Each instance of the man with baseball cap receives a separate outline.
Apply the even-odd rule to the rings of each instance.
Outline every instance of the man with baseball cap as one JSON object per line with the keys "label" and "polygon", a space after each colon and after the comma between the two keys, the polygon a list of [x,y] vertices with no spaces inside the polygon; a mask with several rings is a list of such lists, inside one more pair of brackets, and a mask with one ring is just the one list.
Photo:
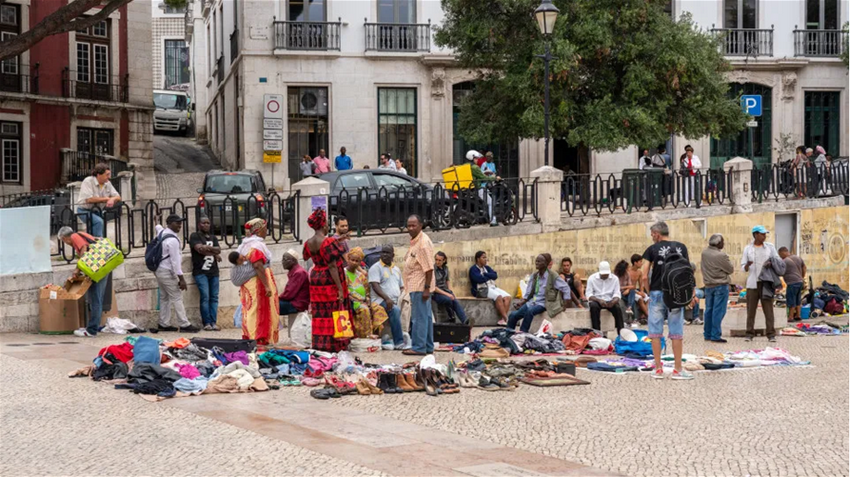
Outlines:
{"label": "man with baseball cap", "polygon": [[603,261],[599,263],[599,271],[591,275],[587,281],[586,294],[589,304],[592,328],[596,330],[601,330],[601,324],[600,317],[602,309],[606,309],[614,316],[616,329],[618,334],[624,325],[622,310],[618,305],[621,295],[619,278],[611,274],[611,268],[609,262]]}
{"label": "man with baseball cap", "polygon": [[[166,219],[166,229],[158,224],[154,227],[161,242],[162,260],[159,264],[155,274],[159,286],[160,300],[159,331],[180,331],[192,333],[197,333],[200,329],[191,325],[188,319],[183,301],[182,294],[187,288],[182,269],[182,258],[179,234],[185,219],[178,214],[171,214]],[[175,311],[177,327],[171,325],[171,311],[172,305]]]}
{"label": "man with baseball cap", "polygon": [[283,254],[282,263],[284,269],[287,270],[287,281],[284,290],[279,296],[279,312],[281,316],[295,314],[308,310],[310,303],[309,278],[307,271],[298,263],[298,254],[293,248]]}
{"label": "man with baseball cap", "polygon": [[765,332],[770,342],[776,342],[774,324],[773,299],[762,296],[763,284],[759,277],[764,267],[771,267],[771,258],[778,258],[777,250],[772,243],[765,242],[768,231],[764,226],[758,225],[752,228],[753,242],[745,247],[741,261],[741,265],[744,271],[748,273],[746,284],[747,328],[745,341],[751,341],[755,335],[754,327],[756,314],[759,302],[761,302],[765,320]]}

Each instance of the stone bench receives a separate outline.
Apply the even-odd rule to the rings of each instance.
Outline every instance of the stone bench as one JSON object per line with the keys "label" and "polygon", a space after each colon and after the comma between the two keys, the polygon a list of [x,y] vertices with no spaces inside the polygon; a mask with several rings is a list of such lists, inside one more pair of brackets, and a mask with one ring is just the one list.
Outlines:
{"label": "stone bench", "polygon": [[[746,307],[730,307],[721,323],[721,335],[731,337],[739,337],[746,336],[747,322],[747,311]],[[777,335],[781,329],[788,325],[787,316],[787,308],[774,307],[774,325]],[[754,328],[756,335],[765,335],[765,318],[760,305],[756,313]]]}

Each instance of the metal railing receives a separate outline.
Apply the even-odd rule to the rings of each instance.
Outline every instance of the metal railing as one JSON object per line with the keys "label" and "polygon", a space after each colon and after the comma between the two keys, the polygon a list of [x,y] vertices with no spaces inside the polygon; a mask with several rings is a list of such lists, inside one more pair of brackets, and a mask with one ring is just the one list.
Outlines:
{"label": "metal railing", "polygon": [[341,38],[341,19],[336,22],[310,22],[288,21],[277,21],[273,22],[274,30],[274,48],[290,50],[340,50]]}
{"label": "metal railing", "polygon": [[128,170],[128,163],[112,156],[95,154],[82,151],[76,151],[65,149],[60,152],[60,160],[62,168],[62,182],[72,182],[81,181],[92,174],[94,167],[99,163],[104,163],[108,164],[113,177],[111,180],[116,189],[119,189],[117,173]]}
{"label": "metal railing", "polygon": [[711,32],[723,35],[721,49],[725,56],[743,56],[748,57],[769,56],[773,56],[773,25],[770,29],[761,29],[713,28]]}
{"label": "metal railing", "polygon": [[422,51],[426,52],[430,51],[431,31],[430,19],[427,24],[378,23],[365,23],[366,33],[366,51],[413,52]]}
{"label": "metal railing", "polygon": [[850,191],[848,179],[848,163],[847,158],[837,158],[828,164],[810,164],[799,168],[792,167],[789,163],[768,165],[753,168],[751,183],[752,199],[760,203],[764,201],[771,200],[802,198],[817,198],[841,195],[847,196]]}
{"label": "metal railing", "polygon": [[0,61],[0,91],[5,92],[39,94],[39,64],[37,63],[32,67],[18,63],[16,59]]}
{"label": "metal railing", "polygon": [[443,230],[453,228],[468,228],[475,225],[511,225],[528,220],[537,221],[537,181],[528,179],[503,179],[498,182],[491,182],[479,187],[473,186],[463,189],[456,186],[447,189],[443,183],[427,184],[413,187],[395,186],[382,186],[377,190],[365,188],[353,189],[344,189],[330,196],[330,215],[343,216],[348,219],[351,230],[359,236],[370,232],[387,233],[406,231],[408,218],[414,214],[420,215],[431,230]]}
{"label": "metal railing", "polygon": [[794,36],[795,56],[812,57],[839,57],[844,51],[846,40],[847,42],[848,31],[840,30],[798,30],[795,25]]}
{"label": "metal railing", "polygon": [[123,81],[118,78],[109,78],[110,83],[99,83],[88,81],[79,81],[71,78],[77,78],[76,72],[66,67],[62,72],[62,89],[63,97],[81,99],[112,102],[127,102],[129,98],[129,73],[124,76]]}
{"label": "metal railing", "polygon": [[[155,225],[164,225],[164,220],[168,215],[177,214],[185,219],[181,235],[181,246],[184,251],[188,249],[188,239],[192,232],[196,231],[200,218],[204,216],[211,218],[212,230],[223,249],[230,249],[238,246],[244,237],[244,223],[256,217],[263,217],[268,223],[267,244],[301,240],[298,228],[299,220],[297,202],[300,195],[298,191],[293,193],[275,192],[265,195],[262,201],[252,195],[245,199],[227,196],[221,204],[216,206],[192,204],[192,199],[161,199],[151,200],[134,209],[126,202],[110,208],[93,207],[92,212],[80,213],[70,205],[55,207],[51,214],[51,222],[54,233],[60,226],[69,226],[76,231],[92,232],[92,213],[104,218],[104,230],[107,237],[127,256],[137,250],[143,253],[146,246],[155,235]],[[69,263],[75,259],[74,251],[57,238],[57,251],[51,255],[59,257]]]}
{"label": "metal railing", "polygon": [[235,29],[230,36],[230,59],[231,65],[238,56],[239,52],[239,29]]}
{"label": "metal railing", "polygon": [[222,54],[216,61],[216,74],[217,84],[221,84],[224,78],[224,55]]}

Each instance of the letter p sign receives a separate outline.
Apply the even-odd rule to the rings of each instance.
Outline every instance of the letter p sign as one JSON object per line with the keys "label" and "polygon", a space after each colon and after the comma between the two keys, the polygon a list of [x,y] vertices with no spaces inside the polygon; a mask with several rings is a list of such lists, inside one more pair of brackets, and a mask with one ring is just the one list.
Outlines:
{"label": "letter p sign", "polygon": [[753,117],[760,117],[762,114],[762,95],[743,95],[741,98],[741,103],[743,111],[747,114]]}

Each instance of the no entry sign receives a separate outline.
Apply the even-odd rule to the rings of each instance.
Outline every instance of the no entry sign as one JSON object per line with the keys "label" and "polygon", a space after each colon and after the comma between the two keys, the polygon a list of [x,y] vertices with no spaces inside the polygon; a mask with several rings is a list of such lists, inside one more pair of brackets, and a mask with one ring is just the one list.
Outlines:
{"label": "no entry sign", "polygon": [[264,104],[263,117],[270,119],[282,119],[283,115],[283,96],[275,94],[264,94]]}

